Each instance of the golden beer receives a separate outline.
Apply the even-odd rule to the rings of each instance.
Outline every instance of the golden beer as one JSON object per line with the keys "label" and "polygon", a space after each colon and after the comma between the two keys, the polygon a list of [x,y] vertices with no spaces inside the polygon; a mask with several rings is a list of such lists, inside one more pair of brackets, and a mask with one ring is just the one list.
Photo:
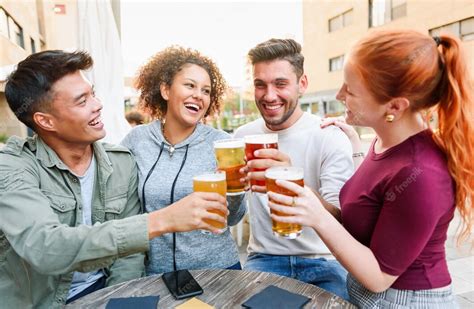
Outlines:
{"label": "golden beer", "polygon": [[[266,170],[265,174],[267,191],[271,191],[277,193],[293,197],[297,195],[296,194],[286,189],[276,185],[276,180],[285,180],[293,182],[303,187],[304,185],[304,172],[302,168],[296,167],[273,167]],[[302,226],[298,224],[292,224],[279,222],[272,219],[272,229],[274,234],[281,237],[289,239],[295,239],[302,233]],[[286,216],[286,215],[276,211],[271,210],[271,212],[279,216]],[[275,202],[271,198],[270,201]],[[288,207],[292,207],[289,204]]]}
{"label": "golden beer", "polygon": [[[260,134],[258,135],[250,135],[244,137],[245,145],[245,153],[247,161],[255,159],[254,152],[259,149],[267,149],[271,148],[278,149],[278,134]],[[252,179],[250,184],[252,185],[265,186],[265,181],[255,180]],[[259,171],[263,171],[266,169],[252,169],[251,172]]]}
{"label": "golden beer", "polygon": [[[214,173],[209,173],[200,175],[193,178],[193,188],[194,192],[213,192],[217,193],[221,195],[225,198],[227,189],[226,180],[226,174],[223,172],[216,172]],[[204,220],[208,223],[213,226],[222,230],[226,229],[227,224],[212,220]],[[219,211],[208,211],[211,212],[216,213],[225,218],[227,218],[227,214],[223,213]]]}
{"label": "golden beer", "polygon": [[241,194],[244,193],[245,184],[241,183],[239,179],[244,176],[238,172],[245,164],[244,143],[242,139],[226,139],[214,142],[214,146],[218,169],[218,170],[226,172],[227,190],[229,195]]}

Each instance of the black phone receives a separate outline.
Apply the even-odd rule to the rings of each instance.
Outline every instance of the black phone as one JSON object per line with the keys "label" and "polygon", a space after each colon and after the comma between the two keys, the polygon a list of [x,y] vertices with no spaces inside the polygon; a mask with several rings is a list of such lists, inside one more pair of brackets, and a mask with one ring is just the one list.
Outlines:
{"label": "black phone", "polygon": [[191,273],[187,270],[179,270],[177,271],[167,272],[162,275],[162,279],[170,292],[174,297],[174,298],[178,300],[187,298],[202,294],[203,290],[196,280],[193,277]]}

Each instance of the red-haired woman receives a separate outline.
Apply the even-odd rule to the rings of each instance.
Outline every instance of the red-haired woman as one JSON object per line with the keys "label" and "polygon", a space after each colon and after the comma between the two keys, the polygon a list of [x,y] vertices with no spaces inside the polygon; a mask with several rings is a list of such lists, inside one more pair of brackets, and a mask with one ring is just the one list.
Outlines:
{"label": "red-haired woman", "polygon": [[[363,308],[457,308],[451,289],[451,279],[448,271],[444,247],[448,226],[457,208],[463,220],[463,229],[458,239],[467,239],[472,227],[472,204],[474,188],[474,133],[473,90],[459,40],[449,35],[434,38],[414,31],[392,31],[375,31],[363,39],[352,49],[344,68],[344,82],[337,96],[346,105],[347,111],[345,119],[348,124],[374,128],[377,136],[365,158],[351,179],[345,184],[340,194],[342,224],[329,214],[311,190],[283,181],[278,184],[297,193],[297,197],[291,198],[271,192],[267,194],[279,203],[268,203],[272,209],[292,216],[271,216],[277,221],[302,224],[314,228],[334,255],[349,272],[348,289],[352,302]],[[348,135],[356,152],[359,144],[356,133],[346,123],[336,122]],[[439,129],[434,131],[428,128],[428,119],[430,110],[436,110]]]}

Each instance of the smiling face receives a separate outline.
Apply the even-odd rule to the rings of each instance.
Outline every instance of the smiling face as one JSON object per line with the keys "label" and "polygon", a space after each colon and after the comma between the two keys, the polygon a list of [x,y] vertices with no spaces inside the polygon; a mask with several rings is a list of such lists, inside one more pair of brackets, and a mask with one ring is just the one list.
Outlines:
{"label": "smiling face", "polygon": [[194,64],[186,64],[174,77],[171,86],[163,84],[160,88],[163,98],[167,100],[166,121],[171,121],[176,122],[185,127],[193,127],[203,118],[210,105],[211,83],[209,75],[206,70],[199,66]]}
{"label": "smiling face", "polygon": [[63,77],[53,84],[52,88],[53,100],[47,113],[37,113],[45,116],[36,116],[43,124],[39,125],[47,135],[65,143],[88,145],[104,137],[105,133],[104,126],[101,120],[101,112],[103,105],[96,97],[91,84],[83,75],[79,70]]}
{"label": "smiling face", "polygon": [[379,124],[385,122],[386,107],[375,100],[367,87],[362,81],[361,77],[356,70],[353,64],[349,60],[344,66],[344,82],[337,94],[336,98],[344,103],[346,107],[346,122],[351,125],[375,127]]}
{"label": "smiling face", "polygon": [[273,60],[269,61],[255,63],[253,67],[253,72],[255,92],[255,100],[258,108],[268,128],[275,130],[282,130],[287,128],[294,124],[301,115],[302,111],[298,103],[298,97],[306,91],[307,84],[307,80],[304,74],[298,79],[292,65],[286,60]]}

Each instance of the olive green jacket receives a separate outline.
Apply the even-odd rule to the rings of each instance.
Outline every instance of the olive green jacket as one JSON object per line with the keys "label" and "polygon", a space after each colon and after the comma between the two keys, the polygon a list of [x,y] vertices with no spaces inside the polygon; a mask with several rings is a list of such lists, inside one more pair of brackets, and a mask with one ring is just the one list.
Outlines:
{"label": "olive green jacket", "polygon": [[142,276],[144,269],[144,256],[142,252],[148,251],[147,214],[137,215],[141,210],[137,192],[137,167],[129,151],[123,147],[97,142],[93,144],[97,165],[92,206],[92,226],[81,225],[82,205],[80,182],[60,159],[55,152],[38,137],[23,139],[11,137],[0,153],[0,308],[51,308],[62,307],[65,303],[74,271],[86,272],[101,269],[107,274],[107,286]]}

